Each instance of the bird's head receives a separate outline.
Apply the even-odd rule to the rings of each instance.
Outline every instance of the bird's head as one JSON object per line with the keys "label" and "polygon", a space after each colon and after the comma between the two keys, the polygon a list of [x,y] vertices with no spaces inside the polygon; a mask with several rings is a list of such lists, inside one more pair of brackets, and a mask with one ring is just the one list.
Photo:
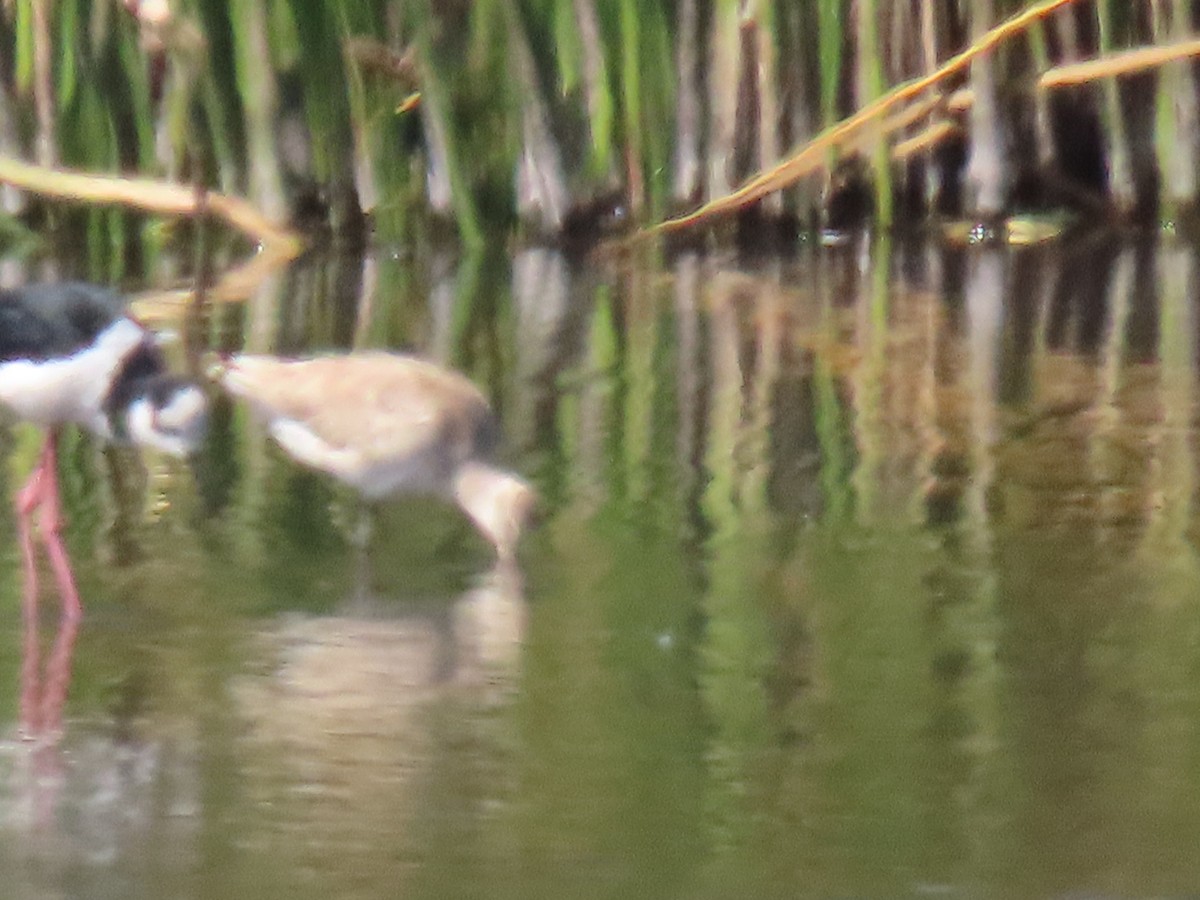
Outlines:
{"label": "bird's head", "polygon": [[515,558],[518,543],[523,531],[536,520],[537,494],[523,479],[480,462],[468,461],[461,466],[455,478],[454,493],[458,502],[493,545],[501,561]]}
{"label": "bird's head", "polygon": [[138,445],[151,447],[177,457],[189,456],[198,450],[206,434],[208,414],[208,398],[200,387],[187,379],[173,375],[161,374],[141,380],[124,411],[125,432],[129,440]]}

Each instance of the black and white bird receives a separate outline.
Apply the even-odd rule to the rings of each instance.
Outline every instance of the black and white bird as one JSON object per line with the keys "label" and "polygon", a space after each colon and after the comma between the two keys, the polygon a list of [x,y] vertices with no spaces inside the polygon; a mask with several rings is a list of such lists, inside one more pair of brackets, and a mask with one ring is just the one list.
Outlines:
{"label": "black and white bird", "polygon": [[33,284],[0,292],[0,402],[20,418],[45,427],[48,434],[38,464],[16,500],[23,539],[28,539],[28,517],[40,506],[42,531],[53,555],[62,549],[54,539],[61,525],[57,472],[57,440],[63,426],[75,424],[108,441],[153,447],[178,457],[197,450],[207,421],[207,397],[195,383],[170,373],[156,338],[126,313],[124,299],[107,288],[79,282]]}
{"label": "black and white bird", "polygon": [[535,505],[535,493],[520,477],[499,468],[490,460],[499,438],[499,426],[485,397],[467,377],[417,357],[383,352],[360,352],[293,359],[248,355],[233,356],[217,367],[215,374],[230,393],[244,399],[266,419],[272,437],[298,462],[335,476],[372,502],[397,494],[435,494],[456,502],[505,561],[513,559],[520,535]]}

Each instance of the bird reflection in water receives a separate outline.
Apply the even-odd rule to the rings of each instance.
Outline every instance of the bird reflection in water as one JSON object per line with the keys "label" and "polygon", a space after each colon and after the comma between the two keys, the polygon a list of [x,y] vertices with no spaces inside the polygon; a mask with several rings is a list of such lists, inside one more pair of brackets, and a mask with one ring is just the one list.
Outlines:
{"label": "bird reflection in water", "polygon": [[78,612],[64,610],[44,665],[41,665],[42,645],[36,606],[24,603],[24,631],[20,685],[20,703],[19,724],[21,736],[29,745],[23,793],[29,819],[35,826],[44,827],[52,821],[64,772],[59,742],[63,734],[63,712],[71,676],[73,656],[81,618]]}
{"label": "bird reflection in water", "polygon": [[72,657],[82,613],[78,593],[60,531],[57,487],[53,489],[54,501],[42,505],[38,525],[62,603],[60,622],[44,670],[41,666],[41,647],[38,595],[39,591],[38,563],[35,543],[29,518],[28,499],[29,492],[40,493],[39,480],[45,476],[40,466],[29,485],[19,493],[17,498],[19,536],[23,560],[22,587],[23,638],[20,709],[20,727],[24,737],[43,743],[55,743],[61,730],[62,712],[69,682]]}
{"label": "bird reflection in water", "polygon": [[[456,597],[412,600],[399,607],[394,598],[352,596],[337,614],[326,616],[285,616],[259,633],[255,655],[262,667],[235,680],[231,693],[244,727],[238,757],[247,797],[271,814],[260,837],[273,853],[319,873],[361,873],[377,866],[380,835],[387,835],[397,860],[416,854],[425,834],[423,798],[449,755],[459,751],[481,760],[501,752],[511,742],[506,723],[519,688],[527,619],[522,576],[514,564],[501,562]],[[399,880],[411,874],[401,864],[393,874]]]}
{"label": "bird reflection in water", "polygon": [[[133,858],[147,842],[146,828],[161,835],[161,822],[151,829],[148,823],[164,803],[175,809],[195,806],[186,795],[190,757],[186,741],[163,741],[162,736],[142,733],[145,686],[136,666],[117,683],[109,683],[105,693],[111,700],[99,718],[94,710],[72,713],[66,706],[75,678],[77,642],[84,618],[69,607],[54,609],[57,587],[35,536],[33,564],[23,569],[24,610],[19,689],[19,715],[8,741],[0,742],[0,844],[4,835],[21,835],[21,841],[10,841],[8,849],[17,857],[47,865],[38,877],[55,878],[78,860]],[[173,462],[148,466],[140,453],[105,446],[77,473],[86,485],[77,509],[86,509],[100,492],[108,529],[96,532],[95,547],[113,570],[127,570],[148,556],[143,544],[148,496],[153,496],[154,481],[179,471]],[[0,891],[3,896],[43,896],[32,888],[30,893]],[[0,870],[8,863],[0,846]],[[86,585],[82,585],[84,603],[91,599]]]}
{"label": "bird reflection in water", "polygon": [[[27,598],[24,603],[24,632],[21,675],[20,728],[24,737],[45,745],[55,744],[62,733],[63,710],[70,680],[72,662],[81,616],[77,611],[64,610],[44,667],[40,665],[42,648],[36,602]],[[27,584],[26,594],[31,594]]]}
{"label": "bird reflection in water", "polygon": [[[52,821],[63,772],[63,764],[58,745],[63,733],[63,712],[70,682],[73,657],[82,615],[82,610],[69,561],[55,518],[58,514],[57,498],[42,507],[39,528],[62,603],[58,625],[43,664],[43,634],[39,614],[39,579],[37,551],[30,521],[25,509],[30,486],[18,494],[18,523],[22,557],[22,605],[23,629],[19,708],[19,730],[21,738],[29,745],[22,791],[29,821],[42,828]],[[30,484],[44,476],[40,467]]]}
{"label": "bird reflection in water", "polygon": [[[44,465],[39,467],[29,483],[17,496],[17,517],[22,556],[22,606],[23,630],[19,712],[19,731],[25,740],[33,742],[31,782],[35,795],[32,799],[35,821],[44,822],[49,818],[54,804],[52,791],[43,790],[38,786],[57,781],[62,766],[56,746],[62,734],[64,708],[70,680],[73,655],[82,615],[82,608],[68,556],[61,537],[56,479],[46,477]],[[42,495],[39,529],[61,601],[61,612],[57,629],[44,665],[42,661],[43,643],[38,601],[39,585],[37,552],[29,513],[33,510],[29,498]],[[46,492],[53,492],[49,503],[44,499]],[[40,483],[45,478],[53,488]]]}

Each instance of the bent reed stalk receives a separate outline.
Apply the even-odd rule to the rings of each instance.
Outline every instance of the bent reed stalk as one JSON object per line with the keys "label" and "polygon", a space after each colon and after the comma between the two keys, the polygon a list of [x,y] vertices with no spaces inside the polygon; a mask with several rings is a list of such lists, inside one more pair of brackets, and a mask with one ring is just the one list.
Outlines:
{"label": "bent reed stalk", "polygon": [[779,165],[753,178],[733,192],[703,205],[691,213],[664,221],[641,232],[635,237],[647,237],[692,227],[716,217],[740,210],[769,194],[790,186],[800,179],[825,167],[828,153],[849,142],[861,140],[866,129],[874,125],[884,131],[878,120],[892,110],[964,69],[976,58],[993,50],[1004,42],[1019,34],[1052,12],[1075,0],[1046,0],[999,24],[981,36],[979,40],[946,62],[934,72],[905,83],[884,94],[842,121],[828,128]]}
{"label": "bent reed stalk", "polygon": [[273,255],[293,258],[301,252],[304,243],[294,232],[270,219],[244,199],[215,192],[198,190],[191,186],[139,178],[128,178],[41,167],[10,158],[0,157],[0,181],[21,189],[62,200],[88,204],[115,204],[168,215],[201,216],[211,213],[244,234]]}

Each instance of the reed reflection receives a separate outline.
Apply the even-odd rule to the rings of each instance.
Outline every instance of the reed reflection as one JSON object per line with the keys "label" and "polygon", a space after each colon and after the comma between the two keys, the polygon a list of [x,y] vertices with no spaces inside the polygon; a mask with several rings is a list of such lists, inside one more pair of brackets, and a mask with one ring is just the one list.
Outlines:
{"label": "reed reflection", "polygon": [[[1196,325],[1191,308],[1193,254],[1185,248],[1164,248],[1158,276],[1148,283],[1144,248],[1100,246],[1067,251],[978,249],[929,252],[919,267],[898,263],[887,247],[779,275],[766,271],[728,272],[686,256],[676,263],[671,304],[676,316],[678,429],[675,456],[684,487],[681,498],[703,534],[703,690],[718,726],[712,751],[720,781],[743,786],[775,739],[798,734],[870,734],[870,719],[839,708],[840,725],[817,713],[829,699],[865,683],[896,684],[885,660],[926,659],[899,681],[917,698],[931,673],[943,701],[912,713],[931,715],[946,745],[937,752],[967,781],[989,763],[986,753],[962,751],[962,740],[983,748],[1006,734],[992,701],[1004,675],[994,649],[1008,644],[1023,592],[1077,578],[1079,589],[1043,588],[1035,593],[1047,616],[1099,589],[1095,577],[1150,584],[1179,599],[1200,581],[1187,535],[1194,519],[1195,452],[1187,417],[1194,415]],[[1084,648],[1114,621],[1103,616],[1047,629]],[[902,597],[928,609],[932,631],[922,633],[896,617]],[[724,833],[752,803],[740,787],[718,818]],[[1145,322],[1159,323],[1160,345],[1148,359],[1144,346]],[[796,765],[807,792],[824,776],[802,765],[803,755],[783,765]],[[1063,540],[1057,553],[1034,553],[1022,565],[1021,548]],[[952,804],[953,786],[938,786],[938,802]],[[878,780],[880,760],[869,756],[861,762]],[[858,584],[859,602],[848,604],[846,581]],[[800,505],[780,501],[813,491]],[[863,567],[874,579],[847,576]]]}

